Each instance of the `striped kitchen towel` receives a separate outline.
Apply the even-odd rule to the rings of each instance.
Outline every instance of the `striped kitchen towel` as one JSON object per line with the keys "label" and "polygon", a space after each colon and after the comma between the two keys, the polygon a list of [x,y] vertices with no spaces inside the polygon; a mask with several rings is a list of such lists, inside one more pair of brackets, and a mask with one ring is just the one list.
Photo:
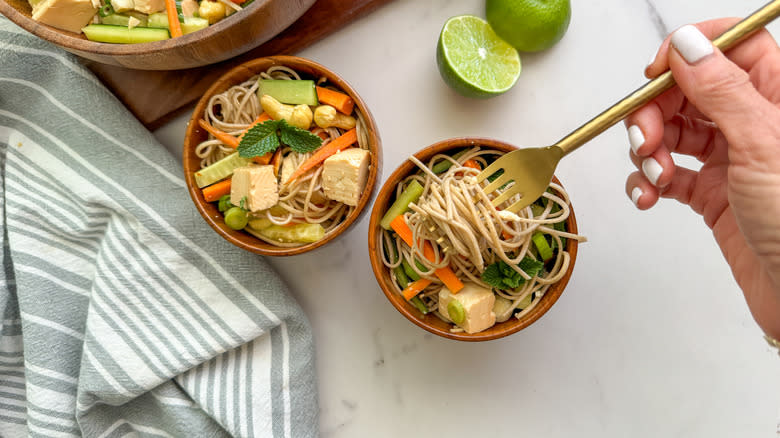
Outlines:
{"label": "striped kitchen towel", "polygon": [[317,400],[313,361],[313,337],[307,319],[276,274],[262,258],[228,244],[205,224],[192,206],[178,163],[74,57],[32,36],[0,16],[0,213],[3,268],[0,275],[0,436],[6,438],[29,436],[49,437],[304,437],[317,435]]}

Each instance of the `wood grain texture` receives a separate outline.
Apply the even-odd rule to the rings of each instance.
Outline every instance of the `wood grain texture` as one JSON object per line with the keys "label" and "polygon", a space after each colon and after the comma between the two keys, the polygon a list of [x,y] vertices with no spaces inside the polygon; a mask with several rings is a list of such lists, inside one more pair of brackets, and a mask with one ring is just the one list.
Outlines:
{"label": "wood grain texture", "polygon": [[134,70],[87,61],[87,65],[148,129],[155,129],[178,114],[180,110],[195,101],[224,73],[237,65],[259,57],[282,54],[293,54],[343,27],[348,23],[378,8],[391,0],[317,0],[315,4],[299,19],[275,37],[263,44],[239,56],[223,62],[198,68],[163,72]]}
{"label": "wood grain texture", "polygon": [[269,40],[298,19],[314,4],[315,0],[255,0],[239,13],[234,14],[202,30],[180,37],[161,41],[139,44],[111,44],[89,41],[83,35],[57,29],[31,19],[31,8],[26,0],[0,0],[0,13],[31,33],[79,56],[97,62],[143,70],[168,70],[190,68],[211,64],[234,57]]}
{"label": "wood grain texture", "polygon": [[[397,184],[416,169],[415,164],[406,159],[389,177],[379,191],[370,216],[368,228],[368,243],[370,263],[378,283],[386,297],[397,310],[413,323],[429,332],[445,338],[470,342],[494,340],[517,332],[529,326],[543,316],[553,305],[561,295],[571,277],[577,256],[578,240],[568,238],[567,247],[570,257],[570,266],[560,281],[552,285],[534,308],[520,319],[511,316],[507,322],[497,323],[484,331],[472,334],[450,332],[452,326],[431,313],[424,315],[400,295],[393,285],[389,270],[384,266],[378,245],[378,239],[382,230],[380,224],[381,219],[395,198]],[[419,151],[413,155],[425,164],[435,155],[441,153],[452,153],[465,147],[481,146],[506,152],[516,150],[514,146],[500,141],[486,138],[455,138],[441,141]],[[567,230],[576,234],[578,229],[573,206],[570,215],[566,222]],[[561,184],[555,177],[552,181]]]}
{"label": "wood grain texture", "polygon": [[[376,191],[377,183],[381,176],[382,162],[382,153],[381,142],[376,123],[364,101],[350,85],[333,72],[320,64],[307,59],[291,56],[273,56],[254,59],[235,67],[216,80],[203,95],[198,102],[186,129],[182,157],[183,169],[188,190],[197,210],[203,218],[215,231],[232,244],[251,252],[269,256],[291,256],[311,251],[324,245],[346,232],[366,211]],[[194,173],[200,169],[200,159],[195,153],[196,146],[208,138],[208,133],[197,124],[211,97],[264,71],[275,65],[284,65],[311,79],[326,77],[329,83],[349,95],[355,101],[355,107],[362,113],[367,129],[370,157],[369,172],[366,185],[354,210],[334,229],[326,234],[323,240],[293,248],[287,248],[271,245],[243,231],[237,231],[225,226],[223,214],[218,211],[216,203],[205,202],[202,191],[195,182]]]}

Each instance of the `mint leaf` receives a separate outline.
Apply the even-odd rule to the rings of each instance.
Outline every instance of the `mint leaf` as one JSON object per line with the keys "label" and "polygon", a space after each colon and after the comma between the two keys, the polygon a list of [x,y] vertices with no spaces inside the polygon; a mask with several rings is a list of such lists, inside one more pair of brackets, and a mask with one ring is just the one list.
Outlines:
{"label": "mint leaf", "polygon": [[306,130],[289,125],[285,120],[268,120],[250,128],[243,136],[239,144],[238,151],[240,156],[248,158],[264,155],[275,150],[282,144],[288,145],[294,152],[301,153],[306,153],[314,151],[322,145],[322,139],[318,136]]}
{"label": "mint leaf", "polygon": [[250,158],[264,155],[277,149],[280,145],[277,130],[279,127],[279,121],[269,120],[251,127],[243,136],[238,147],[238,152],[241,157]]}
{"label": "mint leaf", "polygon": [[306,130],[295,127],[290,125],[283,120],[280,120],[280,139],[283,144],[287,145],[295,152],[303,154],[314,151],[322,145],[322,139],[318,136]]}
{"label": "mint leaf", "polygon": [[544,263],[535,259],[525,256],[518,265],[518,266],[531,277],[538,275],[544,267]]}
{"label": "mint leaf", "polygon": [[500,271],[499,264],[504,262],[498,262],[490,265],[486,267],[485,271],[481,275],[482,281],[491,286],[498,289],[504,289],[503,280],[503,276]]}
{"label": "mint leaf", "polygon": [[[498,261],[486,267],[481,276],[482,281],[495,288],[504,290],[515,289],[522,285],[526,281],[519,272],[515,271],[512,267],[502,261]],[[532,277],[536,276],[544,268],[544,263],[529,257],[525,257],[518,265],[518,267]]]}

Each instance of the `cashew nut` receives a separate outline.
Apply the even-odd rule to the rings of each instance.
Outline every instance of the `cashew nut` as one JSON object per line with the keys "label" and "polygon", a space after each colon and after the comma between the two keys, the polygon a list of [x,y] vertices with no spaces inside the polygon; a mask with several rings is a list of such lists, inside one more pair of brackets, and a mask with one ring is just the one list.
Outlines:
{"label": "cashew nut", "polygon": [[327,105],[319,105],[314,112],[314,121],[316,125],[322,128],[336,127],[336,128],[348,130],[354,128],[356,125],[356,121],[354,117],[338,113],[334,107]]}
{"label": "cashew nut", "polygon": [[205,0],[200,3],[198,10],[199,17],[204,18],[208,20],[209,24],[213,24],[225,17],[226,8],[224,4],[218,1]]}
{"label": "cashew nut", "polygon": [[313,117],[312,112],[308,105],[297,105],[295,106],[283,104],[270,95],[263,95],[259,101],[263,109],[272,119],[277,120],[283,119],[291,125],[299,128],[308,130],[311,125]]}
{"label": "cashew nut", "polygon": [[199,3],[195,0],[182,0],[181,3],[182,13],[184,17],[194,17],[196,12],[198,12],[199,8]]}

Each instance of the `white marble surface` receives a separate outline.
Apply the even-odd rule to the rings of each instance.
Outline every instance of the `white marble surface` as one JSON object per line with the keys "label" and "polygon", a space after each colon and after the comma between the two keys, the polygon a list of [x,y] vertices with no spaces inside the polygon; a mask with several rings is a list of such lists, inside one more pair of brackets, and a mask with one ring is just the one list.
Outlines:
{"label": "white marble surface", "polygon": [[[581,231],[590,239],[581,249],[570,285],[552,310],[533,326],[506,339],[480,344],[458,343],[429,335],[402,317],[384,298],[373,277],[367,258],[367,215],[345,236],[325,248],[303,256],[271,260],[309,316],[315,332],[321,413],[321,432],[324,437],[471,436],[588,437],[776,437],[780,399],[779,359],[765,344],[720,253],[702,219],[674,201],[664,201],[649,212],[638,212],[624,193],[624,180],[631,170],[625,129],[618,125],[562,161],[557,173],[571,193]],[[524,71],[515,89],[490,101],[472,101],[454,94],[440,80],[434,61],[435,44],[442,24],[450,16],[469,13],[484,15],[482,0],[394,0],[390,4],[300,53],[341,73],[366,99],[382,132],[385,177],[412,152],[436,141],[453,136],[490,136],[521,145],[545,145],[559,138],[642,83],[642,68],[667,32],[683,24],[721,16],[742,16],[764,4],[764,0],[573,0],[573,20],[562,43],[542,54],[523,56]],[[179,157],[186,117],[180,117],[155,133]]]}

